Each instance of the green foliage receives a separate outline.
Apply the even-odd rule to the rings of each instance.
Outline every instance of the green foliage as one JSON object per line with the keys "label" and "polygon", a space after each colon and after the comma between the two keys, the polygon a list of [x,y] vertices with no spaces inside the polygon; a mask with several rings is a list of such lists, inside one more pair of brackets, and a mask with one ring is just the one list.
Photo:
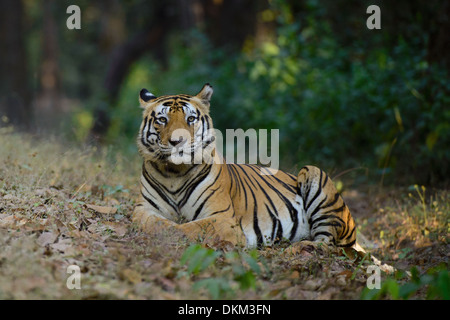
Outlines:
{"label": "green foliage", "polygon": [[212,249],[203,248],[200,244],[193,244],[187,248],[182,257],[180,261],[181,264],[187,264],[187,272],[190,274],[197,274],[203,271],[215,262],[217,258],[220,254]]}
{"label": "green foliage", "polygon": [[105,196],[109,196],[113,195],[117,193],[129,193],[129,190],[124,188],[124,186],[120,184],[119,185],[113,186],[107,185],[103,185],[102,188],[104,190],[104,194]]}
{"label": "green foliage", "polygon": [[[180,261],[181,266],[186,266],[186,271],[179,272],[179,276],[188,275],[202,277],[194,283],[193,288],[194,290],[206,289],[213,299],[220,299],[233,296],[237,290],[245,291],[251,289],[256,289],[257,285],[257,276],[264,274],[260,265],[257,251],[243,252],[233,251],[225,253],[208,248],[204,248],[199,244],[192,244],[185,250]],[[215,270],[214,270],[217,265],[221,266],[222,271],[220,276],[214,276]]]}
{"label": "green foliage", "polygon": [[[57,106],[62,110],[70,110],[70,116],[57,124],[56,132],[79,142],[88,141],[97,116],[94,110],[107,113],[110,119],[106,143],[128,154],[136,154],[135,140],[141,119],[137,96],[143,86],[157,95],[175,93],[196,94],[206,81],[215,86],[211,112],[216,127],[222,130],[233,128],[280,129],[280,157],[283,168],[313,164],[329,169],[368,168],[369,179],[380,184],[392,182],[448,185],[450,150],[450,80],[448,67],[432,57],[436,39],[431,37],[439,34],[441,7],[438,2],[404,1],[381,1],[383,24],[382,30],[368,30],[365,25],[365,10],[371,1],[309,1],[271,0],[260,4],[260,11],[251,14],[258,32],[249,35],[240,50],[215,46],[205,21],[193,24],[190,30],[181,29],[179,20],[189,20],[186,12],[164,29],[164,40],[135,62],[130,54],[130,69],[124,68],[125,77],[118,92],[105,93],[116,50],[144,30],[146,23],[167,10],[176,16],[180,6],[139,0],[116,2],[105,11],[103,4],[82,0],[76,2],[82,9],[82,30],[76,31],[65,28],[69,0],[53,2],[51,6],[52,23],[42,9],[44,1],[24,1],[26,28],[26,44],[29,86],[38,101],[41,95],[44,55],[43,44],[53,44],[60,76],[59,90],[63,98]],[[46,23],[54,25],[55,39],[42,42]],[[242,12],[235,15],[223,11],[223,17],[242,18]]]}
{"label": "green foliage", "polygon": [[380,289],[371,289],[365,288],[361,295],[361,299],[371,299],[373,300],[385,298],[398,299],[409,299],[420,290],[426,290],[426,299],[439,299],[450,300],[450,273],[446,265],[440,265],[439,267],[430,269],[425,275],[419,275],[417,268],[413,267],[411,270],[411,280],[405,283],[401,284],[399,279],[403,277],[403,274],[398,274],[396,278],[391,278],[384,280]]}
{"label": "green foliage", "polygon": [[392,38],[386,46],[383,37],[367,31],[358,33],[351,45],[344,45],[322,6],[310,0],[302,11],[296,11],[289,1],[272,1],[266,15],[274,18],[277,24],[276,34],[259,44],[244,47],[241,53],[231,54],[220,48],[214,48],[205,36],[196,30],[182,36],[174,35],[169,42],[171,54],[165,69],[148,56],[135,63],[122,91],[119,104],[114,112],[117,125],[110,130],[110,138],[115,141],[124,134],[134,139],[140,120],[137,104],[137,93],[143,85],[156,94],[185,93],[196,94],[205,82],[210,82],[215,88],[211,112],[216,128],[223,130],[229,128],[280,128],[280,158],[284,166],[314,164],[327,168],[338,167],[342,168],[369,167],[373,180],[382,182],[399,181],[407,183],[442,183],[450,174],[447,163],[450,158],[450,112],[447,107],[450,101],[450,80],[445,68],[427,62],[428,37],[424,34],[414,39]]}
{"label": "green foliage", "polygon": [[202,288],[207,289],[213,299],[220,299],[226,296],[232,289],[230,286],[229,280],[225,278],[222,277],[210,278],[200,280],[193,284],[193,290],[201,290]]}

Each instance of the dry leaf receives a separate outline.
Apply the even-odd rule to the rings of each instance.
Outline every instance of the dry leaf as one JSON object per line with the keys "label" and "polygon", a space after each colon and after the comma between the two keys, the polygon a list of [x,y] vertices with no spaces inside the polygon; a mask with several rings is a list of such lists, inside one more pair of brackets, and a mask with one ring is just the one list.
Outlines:
{"label": "dry leaf", "polygon": [[74,253],[74,249],[72,245],[72,240],[70,239],[60,239],[58,242],[58,243],[51,244],[50,247],[54,250],[56,250],[69,255]]}
{"label": "dry leaf", "polygon": [[298,279],[300,277],[300,273],[296,270],[294,270],[289,277],[291,279]]}
{"label": "dry leaf", "polygon": [[120,223],[108,221],[105,221],[104,224],[106,225],[116,233],[119,237],[123,237],[125,235],[127,231],[127,227],[124,225]]}
{"label": "dry leaf", "polygon": [[52,232],[43,232],[39,237],[37,240],[38,245],[43,246],[45,246],[49,244],[53,244],[56,240],[58,236],[59,235]]}
{"label": "dry leaf", "polygon": [[0,227],[9,228],[14,226],[15,224],[16,219],[15,219],[14,215],[7,215],[9,216],[5,216],[0,219]]}
{"label": "dry leaf", "polygon": [[116,207],[102,206],[87,204],[85,204],[86,207],[95,211],[102,214],[114,214],[117,212],[117,208]]}
{"label": "dry leaf", "polygon": [[121,271],[121,276],[125,279],[129,281],[134,284],[137,284],[141,282],[141,275],[136,271],[128,268]]}
{"label": "dry leaf", "polygon": [[6,200],[12,200],[16,198],[16,197],[10,194],[7,194],[3,196],[3,199]]}
{"label": "dry leaf", "polygon": [[157,281],[160,283],[163,289],[163,290],[167,291],[171,291],[172,292],[175,290],[176,284],[171,280],[164,277],[158,277]]}
{"label": "dry leaf", "polygon": [[106,197],[105,196],[104,201],[107,203],[111,205],[115,205],[116,206],[120,205],[120,203],[116,198],[110,197]]}
{"label": "dry leaf", "polygon": [[353,274],[353,272],[349,270],[345,270],[341,271],[339,274],[338,272],[338,276],[344,276],[345,278],[345,280],[347,280],[351,278]]}

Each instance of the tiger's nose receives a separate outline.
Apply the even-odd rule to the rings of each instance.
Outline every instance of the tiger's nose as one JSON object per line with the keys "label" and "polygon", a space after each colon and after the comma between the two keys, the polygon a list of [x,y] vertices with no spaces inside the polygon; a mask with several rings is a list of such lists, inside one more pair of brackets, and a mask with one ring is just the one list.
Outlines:
{"label": "tiger's nose", "polygon": [[178,145],[182,142],[184,141],[183,137],[179,137],[179,139],[169,139],[169,143],[173,146],[174,146],[174,147]]}

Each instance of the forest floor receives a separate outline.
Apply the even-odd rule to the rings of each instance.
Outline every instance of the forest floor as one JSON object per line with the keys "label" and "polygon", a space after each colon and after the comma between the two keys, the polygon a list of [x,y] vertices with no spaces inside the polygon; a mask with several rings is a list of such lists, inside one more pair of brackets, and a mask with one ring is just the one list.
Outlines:
{"label": "forest floor", "polygon": [[[0,138],[0,299],[299,299],[355,299],[370,298],[449,299],[449,268],[450,246],[449,238],[450,196],[447,190],[431,190],[418,186],[407,188],[360,189],[344,191],[343,195],[357,223],[362,245],[376,257],[400,270],[411,271],[409,278],[404,271],[391,276],[381,272],[381,290],[368,290],[367,284],[373,274],[366,271],[371,259],[356,259],[337,250],[312,249],[307,247],[283,245],[257,250],[246,250],[218,241],[193,244],[172,230],[160,229],[149,235],[142,232],[131,221],[131,214],[139,191],[138,180],[141,163],[138,157],[127,157],[91,147],[68,147],[56,140],[43,140],[1,129]],[[73,277],[80,271],[79,282]]]}

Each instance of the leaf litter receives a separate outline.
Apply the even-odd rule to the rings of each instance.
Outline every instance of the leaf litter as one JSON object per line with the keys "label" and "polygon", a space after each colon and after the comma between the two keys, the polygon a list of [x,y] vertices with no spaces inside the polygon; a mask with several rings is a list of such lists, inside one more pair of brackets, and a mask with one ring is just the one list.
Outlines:
{"label": "leaf litter", "polygon": [[[218,239],[201,243],[203,250],[214,250],[213,262],[196,274],[189,274],[187,265],[179,261],[191,244],[175,230],[156,228],[152,234],[144,234],[131,221],[131,216],[139,190],[139,158],[125,159],[118,155],[111,162],[111,156],[99,150],[78,148],[66,149],[61,144],[44,141],[31,145],[21,134],[0,135],[0,152],[3,160],[0,165],[0,299],[210,299],[212,292],[220,298],[237,299],[358,299],[366,285],[368,275],[358,262],[336,250],[314,250],[285,244],[256,251],[255,258],[245,258],[253,253]],[[367,195],[353,192],[348,198],[350,207],[368,243],[378,257],[403,268],[418,265],[425,269],[440,263],[448,263],[449,256],[448,233],[431,228],[426,237],[403,232],[401,222],[389,214],[379,215],[379,208],[386,208],[386,212],[393,212],[390,201],[399,197],[374,196],[375,201],[367,201]],[[68,276],[67,267],[76,264],[81,270],[81,290],[69,290],[66,285]],[[430,212],[427,220],[436,224]],[[20,144],[24,147],[19,149],[13,147]],[[379,237],[382,230],[385,237]]]}

